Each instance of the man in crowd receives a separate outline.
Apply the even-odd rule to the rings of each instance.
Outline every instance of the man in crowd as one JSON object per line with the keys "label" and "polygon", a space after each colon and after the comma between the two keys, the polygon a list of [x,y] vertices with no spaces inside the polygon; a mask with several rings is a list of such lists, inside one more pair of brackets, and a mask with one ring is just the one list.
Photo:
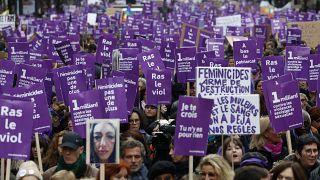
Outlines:
{"label": "man in crowd", "polygon": [[144,164],[144,158],[146,154],[145,148],[144,147],[142,143],[136,140],[132,139],[127,139],[129,140],[124,141],[122,145],[121,146],[121,158],[126,162],[127,162],[130,167],[131,173],[131,180],[142,180],[147,179],[148,170]]}
{"label": "man in crowd", "polygon": [[98,169],[88,164],[86,164],[86,158],[85,156],[83,142],[79,134],[78,134],[74,132],[68,132],[63,136],[62,140],[62,144],[59,146],[62,148],[61,155],[59,158],[57,166],[55,166],[51,168],[44,172],[43,176],[44,180],[49,180],[52,175],[57,172],[61,170],[63,170],[72,171],[75,175],[77,179],[84,178],[89,178],[96,177],[97,173],[98,173]]}

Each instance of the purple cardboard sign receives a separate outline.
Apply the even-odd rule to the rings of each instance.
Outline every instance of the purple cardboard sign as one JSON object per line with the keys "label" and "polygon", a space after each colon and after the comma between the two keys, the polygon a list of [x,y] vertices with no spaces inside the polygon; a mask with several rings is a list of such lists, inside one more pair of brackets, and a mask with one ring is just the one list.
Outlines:
{"label": "purple cardboard sign", "polygon": [[161,41],[161,45],[160,52],[162,60],[164,64],[165,68],[173,71],[175,66],[175,56],[176,44],[175,42],[165,41]]}
{"label": "purple cardboard sign", "polygon": [[33,131],[36,132],[42,133],[43,132],[49,132],[49,131],[51,127],[51,118],[48,109],[49,107],[46,94],[44,83],[42,82],[43,83],[38,83],[28,86],[23,87],[13,88],[6,93],[8,93],[12,96],[22,98],[30,98],[33,103],[34,101],[33,114]]}
{"label": "purple cardboard sign", "polygon": [[137,39],[141,42],[141,46],[142,52],[146,52],[150,51],[155,48],[155,42],[144,38],[139,38]]}
{"label": "purple cardboard sign", "polygon": [[88,90],[90,91],[85,91],[78,93],[69,95],[69,103],[73,126],[73,130],[78,133],[81,137],[85,138],[86,136],[86,121],[89,119],[107,118],[104,111],[103,94],[104,93],[100,90]]}
{"label": "purple cardboard sign", "polygon": [[262,57],[261,63],[262,75],[263,80],[269,80],[277,78],[283,75],[284,73],[284,69],[285,65],[284,58],[283,56],[264,56],[266,57]]}
{"label": "purple cardboard sign", "polygon": [[151,1],[143,3],[143,14],[146,16],[151,16],[153,13],[153,2],[149,2]]}
{"label": "purple cardboard sign", "polygon": [[224,38],[211,38],[207,40],[207,51],[214,51],[214,56],[217,58],[224,58]]}
{"label": "purple cardboard sign", "polygon": [[65,65],[70,65],[74,64],[73,59],[73,53],[74,53],[70,43],[67,39],[67,41],[64,41],[60,43],[54,44],[54,46],[56,50],[59,55],[60,59],[62,60]]}
{"label": "purple cardboard sign", "polygon": [[320,92],[319,94],[320,90],[320,74],[319,74],[317,82],[317,90],[316,105],[319,109],[320,107],[320,94],[319,96]]}
{"label": "purple cardboard sign", "polygon": [[[195,98],[197,97],[180,96],[179,99],[178,110],[177,114],[175,134],[175,138],[174,142],[175,142],[174,154],[180,155],[202,156],[206,155],[207,145],[208,139],[209,125],[211,112],[211,108],[207,108],[213,106],[213,101],[209,99]],[[192,144],[192,146],[189,145]]]}
{"label": "purple cardboard sign", "polygon": [[206,66],[207,64],[208,63],[204,60],[209,59],[215,58],[214,52],[212,51],[206,51],[204,52],[200,52],[196,53],[196,56],[197,66]]}
{"label": "purple cardboard sign", "polygon": [[287,31],[287,44],[290,45],[297,45],[301,44],[301,38],[302,34],[301,29],[297,28],[288,28]]}
{"label": "purple cardboard sign", "polygon": [[93,68],[95,66],[95,62],[96,58],[93,54],[89,53],[77,53],[73,55],[73,61],[75,65],[82,65],[87,68]]}
{"label": "purple cardboard sign", "polygon": [[119,51],[119,68],[118,70],[123,72],[133,74],[137,76],[139,75],[139,62],[137,58],[137,56],[139,53],[137,48],[120,48]]}
{"label": "purple cardboard sign", "polygon": [[114,78],[98,79],[96,81],[96,86],[98,90],[103,90],[105,108],[104,109],[106,114],[106,118],[119,118],[121,123],[125,123],[128,122],[127,105],[126,107],[127,99],[125,92],[124,77],[112,77]]}
{"label": "purple cardboard sign", "polygon": [[228,26],[227,25],[226,31],[226,35],[229,36],[244,36],[244,27]]}
{"label": "purple cardboard sign", "polygon": [[176,65],[177,79],[179,83],[194,82],[195,80],[195,68],[197,63],[196,60],[196,47],[186,47],[184,48],[177,48],[175,54],[176,52]]}
{"label": "purple cardboard sign", "polygon": [[204,60],[203,58],[204,64],[202,65],[200,66],[213,67],[228,67],[228,60],[220,58],[205,58]]}
{"label": "purple cardboard sign", "polygon": [[28,62],[30,63],[26,63],[34,67],[43,68],[47,70],[47,72],[51,72],[53,68],[54,61],[50,59],[45,59],[41,60],[33,60]]}
{"label": "purple cardboard sign", "polygon": [[144,73],[149,69],[156,69],[160,70],[165,68],[162,60],[161,57],[160,53],[158,49],[153,49],[147,52],[143,52],[137,55],[138,60]]}
{"label": "purple cardboard sign", "polygon": [[199,35],[198,47],[206,47],[206,43],[207,45],[206,41],[210,38],[214,36],[214,32],[211,32],[205,31],[201,29],[200,28]]}
{"label": "purple cardboard sign", "polygon": [[181,37],[182,39],[182,47],[195,46],[196,46],[197,33],[198,31],[196,27],[186,24],[183,24],[182,27],[183,27],[182,30],[184,27],[184,33],[183,31]]}
{"label": "purple cardboard sign", "polygon": [[257,68],[256,47],[256,42],[253,40],[250,40],[246,41],[237,41],[233,42],[234,53],[233,51],[234,56],[235,66],[238,67],[252,67],[250,68],[255,69]]}
{"label": "purple cardboard sign", "polygon": [[124,77],[125,87],[126,94],[127,100],[127,106],[128,114],[131,114],[131,110],[133,109],[138,89],[138,78],[140,77],[132,74],[128,74],[118,71],[112,71],[113,78],[114,77],[119,77],[123,76]]}
{"label": "purple cardboard sign", "polygon": [[267,26],[263,25],[258,25],[254,26],[254,36],[257,37],[263,38],[267,38]]}
{"label": "purple cardboard sign", "polygon": [[310,61],[308,61],[308,56],[306,56],[310,54],[310,49],[309,47],[291,46],[287,46],[286,49],[286,56],[285,73],[293,73],[295,78],[297,78],[300,80],[305,80],[309,79],[309,71]]}
{"label": "purple cardboard sign", "polygon": [[309,89],[307,90],[312,91],[316,91],[317,89],[317,82],[319,74],[320,62],[320,55],[318,54],[311,54],[307,56],[309,57],[308,58],[310,63],[309,72],[309,78],[308,83]]}
{"label": "purple cardboard sign", "polygon": [[35,67],[30,65],[24,64],[17,64],[15,67],[15,74],[17,74],[17,80],[16,85],[17,87],[21,87],[31,85],[36,83],[43,82],[47,74],[47,70],[43,68]]}
{"label": "purple cardboard sign", "polygon": [[271,22],[271,30],[273,35],[274,35],[280,31],[280,29],[284,29],[285,23],[285,19],[272,19]]}
{"label": "purple cardboard sign", "polygon": [[81,65],[75,65],[71,66],[68,66],[56,69],[53,70],[53,73],[54,85],[55,83],[57,98],[59,93],[62,97],[65,104],[65,105],[69,105],[69,99],[68,101],[69,95],[69,94],[73,94],[85,91],[87,90],[87,87],[85,71]]}
{"label": "purple cardboard sign", "polygon": [[1,124],[0,129],[0,148],[1,146],[0,156],[1,158],[10,159],[18,159],[25,160],[30,159],[30,152],[32,137],[32,129],[33,123],[32,115],[34,103],[29,101],[25,101],[8,99],[1,97],[0,100],[0,120]]}
{"label": "purple cardboard sign", "polygon": [[68,38],[70,42],[72,48],[74,52],[79,52],[81,48],[80,47],[80,34],[77,34],[73,35],[68,35]]}
{"label": "purple cardboard sign", "polygon": [[171,102],[171,72],[168,70],[148,70],[146,76],[147,84],[146,84],[148,88],[147,88],[146,92],[147,98],[147,104],[152,104],[156,105],[161,104],[170,104]]}
{"label": "purple cardboard sign", "polygon": [[29,61],[29,44],[26,42],[11,42],[13,43],[8,43],[8,59],[13,61],[17,64],[25,63]]}
{"label": "purple cardboard sign", "polygon": [[267,107],[269,114],[271,124],[277,133],[304,126],[303,125],[303,121],[301,103],[299,94],[299,90],[298,81],[290,81],[282,83],[278,82],[277,83],[277,79],[267,81],[263,81],[268,90],[263,92],[267,94],[269,104]]}
{"label": "purple cardboard sign", "polygon": [[52,36],[49,36],[47,40],[44,39],[43,42],[46,43],[44,42],[48,41],[46,45],[44,46],[47,46],[46,53],[47,54],[49,58],[54,60],[59,64],[63,64],[63,63],[59,55],[54,46],[54,45],[62,42],[63,41],[59,39]]}
{"label": "purple cardboard sign", "polygon": [[142,48],[141,41],[136,39],[130,39],[125,41],[124,41],[121,47],[124,48],[137,48],[139,51],[140,54],[142,52]]}
{"label": "purple cardboard sign", "polygon": [[96,58],[97,62],[98,63],[102,64],[104,58],[105,59],[112,59],[112,53],[116,46],[116,42],[117,42],[116,38],[115,38],[110,34],[105,34],[99,38],[97,44]]}
{"label": "purple cardboard sign", "polygon": [[0,60],[0,89],[1,87],[5,88],[9,88],[13,86],[14,78],[14,73],[15,63],[13,61],[5,60]]}

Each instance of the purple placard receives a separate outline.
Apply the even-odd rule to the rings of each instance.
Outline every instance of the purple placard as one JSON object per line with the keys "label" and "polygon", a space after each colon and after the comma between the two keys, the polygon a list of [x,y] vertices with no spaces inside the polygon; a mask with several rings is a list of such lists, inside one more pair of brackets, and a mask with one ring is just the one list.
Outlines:
{"label": "purple placard", "polygon": [[214,36],[214,32],[205,31],[201,29],[200,28],[199,34],[198,47],[206,47],[206,43],[207,39],[208,39]]}
{"label": "purple placard", "polygon": [[136,39],[130,39],[125,41],[124,41],[122,45],[122,48],[137,48],[139,51],[140,54],[142,52],[142,48],[141,41]]}
{"label": "purple placard", "polygon": [[147,100],[146,104],[152,104],[156,105],[161,104],[171,104],[171,72],[168,70],[148,70],[146,76],[147,82],[146,86],[148,87],[146,90]]}
{"label": "purple placard", "polygon": [[164,64],[165,68],[173,71],[175,66],[175,54],[176,44],[175,42],[165,41],[161,41],[161,45],[160,50],[161,57]]}
{"label": "purple placard", "polygon": [[[274,80],[264,81],[263,85],[264,87],[263,92],[267,94],[268,102],[271,103],[267,106],[269,113],[270,121],[272,126],[277,133],[304,126],[303,125],[303,121],[299,91],[298,81],[290,81],[282,83],[277,81],[277,79],[272,79]],[[267,87],[267,89],[264,88]]]}
{"label": "purple placard", "polygon": [[295,28],[288,28],[287,31],[287,45],[297,45],[301,44],[301,38],[302,34],[301,29]]}
{"label": "purple placard", "polygon": [[36,83],[43,82],[47,74],[47,70],[44,68],[35,67],[30,65],[24,64],[17,64],[15,67],[15,74],[17,74],[17,80],[16,85],[17,87],[21,87],[31,85]]}
{"label": "purple placard", "polygon": [[317,84],[317,92],[316,101],[316,105],[319,109],[320,107],[320,94],[319,96],[320,92],[320,72],[318,77]]}
{"label": "purple placard", "polygon": [[86,121],[89,119],[93,119],[106,118],[104,110],[103,96],[103,92],[100,90],[88,90],[90,91],[79,92],[81,93],[70,94],[69,97],[70,110],[72,119],[73,126],[73,130],[78,133],[81,137],[85,138],[86,136]]}
{"label": "purple placard", "polygon": [[17,64],[25,63],[29,61],[29,44],[26,42],[11,42],[13,43],[8,43],[8,59],[13,61]]}
{"label": "purple placard", "polygon": [[149,69],[159,69],[157,70],[163,69],[165,68],[158,49],[153,49],[147,52],[143,52],[137,55],[138,60],[144,73]]}
{"label": "purple placard", "polygon": [[196,56],[197,66],[207,66],[207,64],[209,64],[206,60],[210,59],[215,58],[214,52],[212,51],[206,51],[204,52],[200,52],[196,53]]}
{"label": "purple placard", "polygon": [[132,74],[128,74],[118,71],[112,71],[113,78],[114,77],[119,77],[123,76],[124,77],[125,87],[126,94],[127,100],[127,106],[128,114],[131,114],[131,110],[133,109],[137,93],[138,89],[138,78],[140,77]]}
{"label": "purple placard", "polygon": [[38,83],[28,86],[9,89],[5,92],[3,93],[7,93],[12,96],[22,98],[29,98],[34,102],[33,115],[33,131],[36,132],[42,133],[43,132],[49,132],[49,131],[51,127],[51,119],[48,108],[49,108],[44,83]]}
{"label": "purple placard", "polygon": [[175,142],[174,154],[181,155],[202,156],[206,155],[207,146],[207,142],[209,128],[209,124],[211,112],[211,108],[207,108],[213,106],[213,101],[209,99],[195,98],[197,97],[180,96],[179,99],[178,109],[176,123],[175,138],[174,142]]}
{"label": "purple placard", "polygon": [[141,43],[141,46],[142,52],[146,52],[150,51],[155,48],[155,42],[147,39],[142,38],[138,38],[138,39]]}
{"label": "purple placard", "polygon": [[13,61],[5,60],[0,60],[0,87],[3,88],[9,88],[13,86],[14,78],[14,73],[15,63]]}
{"label": "purple placard", "polygon": [[2,124],[0,127],[0,148],[1,146],[0,156],[1,158],[10,159],[18,159],[25,160],[29,159],[31,146],[32,136],[32,129],[33,123],[32,115],[34,104],[33,102],[28,101],[14,100],[10,98],[0,97],[0,121]]}
{"label": "purple placard", "polygon": [[194,82],[195,80],[195,68],[197,63],[196,58],[196,47],[185,47],[183,48],[177,48],[175,54],[176,52],[176,65],[177,79],[179,83]]}
{"label": "purple placard", "polygon": [[286,56],[285,73],[293,73],[293,74],[296,79],[303,80],[308,80],[309,78],[309,73],[310,61],[308,61],[308,56],[310,53],[310,49],[309,47],[291,46],[287,46],[286,49]]}
{"label": "purple placard", "polygon": [[112,53],[115,48],[116,48],[116,44],[117,40],[110,34],[104,34],[98,39],[97,46],[96,57],[97,63],[103,64],[102,63],[104,59],[112,59]]}
{"label": "purple placard", "polygon": [[227,25],[226,34],[228,36],[244,36],[244,27],[228,26]]}
{"label": "purple placard", "polygon": [[228,60],[220,58],[205,58],[204,60],[203,58],[204,64],[201,66],[212,67],[228,67]]}
{"label": "purple placard", "polygon": [[198,32],[196,27],[188,25],[189,24],[184,24],[185,26],[184,32],[181,33],[185,33],[181,35],[182,41],[182,47],[195,46],[196,46],[197,32]]}
{"label": "purple placard", "polygon": [[284,57],[282,56],[266,56],[262,58],[261,62],[262,76],[263,80],[269,80],[277,78],[283,75],[284,73],[284,65],[285,67]]}
{"label": "purple placard", "polygon": [[263,25],[256,25],[254,28],[254,36],[257,37],[263,38],[267,38],[267,26]]}
{"label": "purple placard", "polygon": [[27,64],[32,66],[34,67],[43,68],[47,70],[49,72],[51,72],[53,68],[54,61],[50,59],[44,59],[42,60],[33,60],[28,62]]}
{"label": "purple placard", "polygon": [[[73,94],[85,91],[87,90],[87,87],[85,71],[81,65],[74,65],[72,66],[68,66],[56,69],[53,70],[53,74],[54,84],[55,84],[57,97],[62,96],[57,99],[64,101],[65,105],[69,105],[69,99],[68,101],[69,95],[69,94]],[[63,99],[58,99],[61,98]]]}
{"label": "purple placard", "polygon": [[95,62],[96,58],[93,54],[89,53],[75,53],[77,54],[73,54],[73,61],[75,65],[82,65],[87,68],[93,68],[95,66]]}
{"label": "purple placard", "polygon": [[125,123],[128,122],[127,105],[126,107],[127,102],[127,98],[125,92],[124,77],[112,77],[114,78],[97,79],[96,82],[96,86],[98,90],[103,90],[103,92],[105,103],[105,108],[106,118],[119,118],[121,123]]}
{"label": "purple placard", "polygon": [[209,40],[208,38],[207,45],[207,51],[214,51],[214,54],[216,58],[224,58],[224,38],[210,38]]}
{"label": "purple placard", "polygon": [[311,54],[307,56],[309,57],[308,58],[310,63],[309,72],[309,78],[308,83],[309,89],[307,90],[312,91],[316,91],[317,89],[317,82],[319,74],[320,62],[320,54]]}
{"label": "purple placard", "polygon": [[74,54],[72,47],[70,43],[70,41],[66,40],[68,41],[64,41],[60,43],[54,44],[54,46],[60,58],[63,62],[66,65],[70,65],[74,64],[73,59],[73,52]]}
{"label": "purple placard", "polygon": [[139,75],[139,60],[138,62],[137,56],[139,53],[139,52],[137,48],[120,48],[119,51],[119,68],[118,70],[123,72],[133,74],[137,76]]}
{"label": "purple placard", "polygon": [[235,66],[238,67],[251,67],[252,69],[256,69],[257,67],[256,48],[256,42],[253,40],[250,40],[246,41],[237,41],[233,42],[234,53],[233,51],[234,56]]}

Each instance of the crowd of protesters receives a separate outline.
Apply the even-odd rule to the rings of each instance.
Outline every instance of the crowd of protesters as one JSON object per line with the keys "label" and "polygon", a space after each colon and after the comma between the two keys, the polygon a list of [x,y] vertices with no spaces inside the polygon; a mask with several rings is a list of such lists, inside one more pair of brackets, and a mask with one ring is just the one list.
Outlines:
{"label": "crowd of protesters", "polygon": [[[164,179],[168,180],[181,179],[189,179],[189,157],[174,154],[175,142],[173,141],[178,99],[179,95],[187,95],[186,85],[172,81],[172,105],[162,105],[159,112],[156,105],[146,103],[146,80],[143,73],[140,73],[139,82],[139,106],[133,108],[128,118],[128,123],[121,124],[120,134],[120,164],[106,164],[103,169],[86,163],[85,156],[85,141],[77,133],[73,132],[71,115],[68,108],[53,95],[49,108],[52,120],[52,126],[51,131],[40,136],[40,151],[42,162],[39,162],[35,139],[32,142],[30,152],[30,161],[24,161],[13,160],[11,164],[11,178],[19,180],[33,179],[38,180],[61,179],[65,180],[82,179],[100,179],[100,170],[104,171],[105,179],[111,180],[122,179],[143,180],[148,179],[153,180]],[[193,179],[220,180],[243,180],[247,179],[256,180],[268,179],[277,180],[281,179],[294,180],[315,180],[320,178],[319,151],[320,108],[316,107],[315,98],[316,92],[308,91],[308,84],[304,81],[299,82],[300,86],[301,114],[303,112],[303,127],[291,130],[293,153],[289,154],[288,143],[285,134],[275,132],[270,123],[264,97],[262,85],[261,69],[254,73],[254,92],[260,96],[260,134],[243,136],[235,135],[231,137],[216,135],[209,135],[207,155],[203,157],[194,157],[193,164]],[[285,49],[285,43],[280,43],[275,37],[269,36],[264,47],[264,56],[284,55]],[[82,51],[94,54],[97,46],[93,36],[81,35]],[[225,56],[230,66],[234,66],[232,46],[225,41]],[[195,90],[192,83],[190,96],[195,95]],[[39,171],[39,163],[42,163],[43,173]],[[3,43],[3,51],[6,51],[5,41],[2,37]],[[165,125],[158,118],[168,121]],[[315,53],[316,49],[312,49],[310,53]]]}

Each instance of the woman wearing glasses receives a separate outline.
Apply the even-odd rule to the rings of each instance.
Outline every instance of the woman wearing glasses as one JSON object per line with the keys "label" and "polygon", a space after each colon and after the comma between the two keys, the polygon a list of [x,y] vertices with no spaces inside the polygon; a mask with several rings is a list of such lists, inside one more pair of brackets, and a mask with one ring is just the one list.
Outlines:
{"label": "woman wearing glasses", "polygon": [[116,152],[115,154],[116,148],[115,149],[116,143],[116,128],[111,122],[105,121],[107,122],[102,122],[94,124],[93,125],[90,135],[90,145],[91,143],[90,152],[90,162],[101,163],[115,163],[116,159]]}
{"label": "woman wearing glasses", "polygon": [[204,157],[203,158],[200,162],[197,168],[197,173],[200,177],[203,180],[233,180],[234,176],[234,172],[224,158],[216,154],[211,154]]}

